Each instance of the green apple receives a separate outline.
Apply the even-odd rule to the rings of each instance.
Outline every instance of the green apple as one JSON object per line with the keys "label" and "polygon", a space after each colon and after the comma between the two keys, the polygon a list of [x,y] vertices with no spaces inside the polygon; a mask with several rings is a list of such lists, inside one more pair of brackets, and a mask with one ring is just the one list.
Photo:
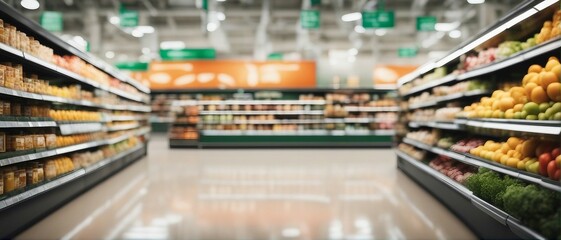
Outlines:
{"label": "green apple", "polygon": [[529,167],[528,171],[534,173],[538,174],[539,168],[539,163],[540,162],[536,161],[535,162],[529,165]]}

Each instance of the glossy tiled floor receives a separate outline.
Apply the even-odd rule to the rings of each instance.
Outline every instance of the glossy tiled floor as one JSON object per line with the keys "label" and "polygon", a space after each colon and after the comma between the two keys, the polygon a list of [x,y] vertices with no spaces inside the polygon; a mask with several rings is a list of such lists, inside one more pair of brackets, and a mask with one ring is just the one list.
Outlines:
{"label": "glossy tiled floor", "polygon": [[396,168],[395,156],[391,150],[360,149],[276,150],[168,150],[166,139],[161,136],[153,136],[148,159],[141,160],[73,201],[21,234],[20,239],[45,239],[49,238],[76,239],[322,239],[474,239],[474,235],[444,207]]}

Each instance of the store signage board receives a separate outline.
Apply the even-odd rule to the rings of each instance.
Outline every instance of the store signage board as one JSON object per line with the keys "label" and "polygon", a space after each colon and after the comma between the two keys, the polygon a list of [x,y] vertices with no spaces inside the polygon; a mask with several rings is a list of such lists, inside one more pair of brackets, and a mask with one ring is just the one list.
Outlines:
{"label": "store signage board", "polygon": [[372,80],[375,88],[395,88],[397,85],[397,80],[403,76],[415,70],[419,66],[413,65],[375,65],[373,71],[372,76]]}
{"label": "store signage board", "polygon": [[300,15],[301,27],[305,29],[319,29],[320,27],[320,14],[319,10],[302,10]]}
{"label": "store signage board", "polygon": [[437,18],[434,16],[419,16],[421,17],[417,17],[416,23],[416,27],[417,31],[435,31],[435,26],[437,22]]}
{"label": "store signage board", "polygon": [[47,30],[53,32],[61,32],[63,29],[63,17],[61,12],[48,11],[44,11],[40,16],[40,25]]}
{"label": "store signage board", "polygon": [[398,51],[398,56],[402,58],[408,58],[415,57],[417,54],[417,49],[415,48],[399,48]]}
{"label": "store signage board", "polygon": [[316,65],[314,61],[254,61],[232,60],[200,60],[198,61],[172,61],[150,62],[148,71],[144,73],[144,78],[148,80],[152,89],[162,90],[181,89],[214,89],[218,88],[223,89],[246,89],[267,88],[271,89],[288,88],[312,88],[316,87]]}
{"label": "store signage board", "polygon": [[120,62],[115,64],[116,67],[121,70],[138,71],[147,71],[148,69],[148,63],[146,62]]}
{"label": "store signage board", "polygon": [[215,49],[208,48],[194,49],[185,48],[183,49],[160,49],[160,55],[163,61],[164,60],[170,61],[181,60],[204,59],[216,59],[216,53]]}
{"label": "store signage board", "polygon": [[321,0],[310,0],[311,6],[314,6],[321,5]]}
{"label": "store signage board", "polygon": [[139,15],[138,11],[124,10],[123,8],[120,13],[120,26],[123,27],[134,27],[138,26],[139,22]]}
{"label": "store signage board", "polygon": [[379,10],[377,11],[366,11],[362,12],[362,26],[365,28],[393,28],[395,25],[394,11],[387,11]]}
{"label": "store signage board", "polygon": [[267,60],[283,60],[283,53],[270,53],[267,58]]}

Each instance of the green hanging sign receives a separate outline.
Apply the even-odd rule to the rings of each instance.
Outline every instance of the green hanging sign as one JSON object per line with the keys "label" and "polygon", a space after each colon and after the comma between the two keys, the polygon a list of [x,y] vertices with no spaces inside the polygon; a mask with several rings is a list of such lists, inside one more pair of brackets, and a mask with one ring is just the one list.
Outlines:
{"label": "green hanging sign", "polygon": [[362,12],[362,26],[365,28],[393,28],[395,25],[394,12],[392,11],[387,11],[380,10],[376,11],[368,11]]}
{"label": "green hanging sign", "polygon": [[148,69],[148,63],[146,62],[120,62],[115,64],[115,66],[119,69],[123,70],[136,71],[147,71]]}
{"label": "green hanging sign", "polygon": [[321,0],[310,0],[311,6],[314,6],[321,5]]}
{"label": "green hanging sign", "polygon": [[434,16],[420,16],[422,17],[417,17],[416,23],[416,27],[417,31],[435,31],[435,26],[437,22],[437,18]]}
{"label": "green hanging sign", "polygon": [[302,10],[300,16],[301,27],[305,29],[319,29],[320,25],[320,11],[318,10]]}
{"label": "green hanging sign", "polygon": [[267,60],[283,60],[283,53],[270,53],[267,58]]}
{"label": "green hanging sign", "polygon": [[45,29],[52,32],[61,32],[63,29],[63,17],[61,12],[48,11],[44,11],[40,16],[40,25]]}
{"label": "green hanging sign", "polygon": [[215,49],[208,48],[194,49],[190,49],[184,48],[186,49],[160,49],[160,55],[163,60],[181,60],[204,59],[216,59],[216,53]]}
{"label": "green hanging sign", "polygon": [[404,58],[408,58],[415,57],[417,54],[417,48],[405,47],[403,48],[399,48],[398,51],[398,57]]}
{"label": "green hanging sign", "polygon": [[120,13],[120,26],[123,27],[135,27],[139,25],[139,15],[138,11],[134,11],[122,9]]}

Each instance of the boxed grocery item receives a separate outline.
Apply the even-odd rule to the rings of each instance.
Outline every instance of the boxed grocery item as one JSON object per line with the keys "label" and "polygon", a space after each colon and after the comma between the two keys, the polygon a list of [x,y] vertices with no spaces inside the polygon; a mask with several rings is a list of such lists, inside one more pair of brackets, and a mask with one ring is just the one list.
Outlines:
{"label": "boxed grocery item", "polygon": [[42,149],[46,148],[46,143],[45,136],[43,135],[34,135],[33,137],[34,139],[33,144],[35,149]]}
{"label": "boxed grocery item", "polygon": [[34,145],[33,141],[34,143],[33,135],[25,135],[24,138],[24,146],[25,150],[30,150],[34,149]]}
{"label": "boxed grocery item", "polygon": [[6,152],[6,134],[2,132],[0,132],[0,153]]}
{"label": "boxed grocery item", "polygon": [[57,147],[56,140],[56,135],[54,134],[45,134],[45,146],[48,148],[55,148]]}
{"label": "boxed grocery item", "polygon": [[14,190],[15,188],[14,171],[11,169],[7,169],[3,174],[4,193],[8,193]]}

